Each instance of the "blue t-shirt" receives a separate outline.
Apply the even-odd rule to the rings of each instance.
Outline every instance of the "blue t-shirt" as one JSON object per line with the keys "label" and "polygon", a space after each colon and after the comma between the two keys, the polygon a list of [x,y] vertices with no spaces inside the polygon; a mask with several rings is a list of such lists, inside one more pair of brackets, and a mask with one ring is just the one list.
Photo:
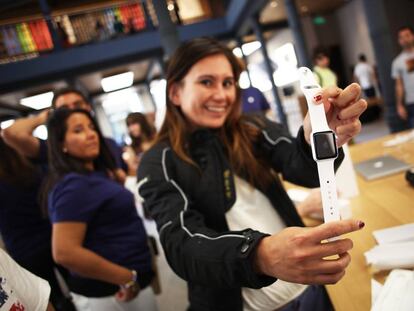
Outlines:
{"label": "blue t-shirt", "polygon": [[264,112],[269,109],[270,109],[270,105],[269,104],[262,92],[258,89],[254,87],[248,87],[250,88],[243,89],[241,94],[242,96],[242,112],[245,113],[253,113]]}
{"label": "blue t-shirt", "polygon": [[88,224],[84,242],[84,247],[115,263],[125,267],[139,271],[151,271],[151,259],[147,241],[147,236],[142,222],[136,210],[133,194],[125,188],[107,177],[104,172],[93,172],[85,175],[74,173],[70,173],[64,176],[62,180],[58,182],[49,194],[48,203],[49,215],[52,223],[67,222],[80,222]]}

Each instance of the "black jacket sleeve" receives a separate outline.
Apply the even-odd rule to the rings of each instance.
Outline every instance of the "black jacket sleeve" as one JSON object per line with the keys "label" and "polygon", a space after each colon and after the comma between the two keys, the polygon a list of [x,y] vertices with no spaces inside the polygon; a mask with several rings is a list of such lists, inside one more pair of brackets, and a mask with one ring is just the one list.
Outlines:
{"label": "black jacket sleeve", "polygon": [[173,270],[181,277],[187,281],[200,285],[218,288],[230,288],[245,287],[258,288],[269,285],[274,282],[274,278],[259,275],[253,270],[252,259],[253,251],[260,240],[265,234],[248,229],[243,231],[216,232],[210,228],[206,227],[202,214],[193,208],[194,204],[190,194],[184,192],[177,180],[178,169],[175,165],[173,152],[167,147],[156,146],[143,156],[138,172],[138,193],[144,200],[144,207],[149,210],[157,225],[161,241],[168,261]]}
{"label": "black jacket sleeve", "polygon": [[[307,187],[319,187],[319,182],[316,162],[312,159],[312,153],[310,145],[305,141],[303,127],[300,128],[296,138],[291,137],[289,133],[279,124],[265,120],[265,125],[262,129],[262,136],[260,140],[261,147],[265,152],[272,166],[277,172],[281,173],[284,179],[295,184]],[[335,161],[335,169],[337,169],[344,158],[343,148],[339,148],[339,152],[338,157]]]}

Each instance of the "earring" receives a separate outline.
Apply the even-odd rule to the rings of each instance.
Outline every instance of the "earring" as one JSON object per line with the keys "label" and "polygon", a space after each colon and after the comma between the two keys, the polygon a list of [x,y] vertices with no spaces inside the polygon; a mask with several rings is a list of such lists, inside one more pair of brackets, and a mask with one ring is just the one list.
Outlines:
{"label": "earring", "polygon": [[67,153],[67,151],[68,151],[66,147],[64,147],[62,151],[64,152],[62,153]]}

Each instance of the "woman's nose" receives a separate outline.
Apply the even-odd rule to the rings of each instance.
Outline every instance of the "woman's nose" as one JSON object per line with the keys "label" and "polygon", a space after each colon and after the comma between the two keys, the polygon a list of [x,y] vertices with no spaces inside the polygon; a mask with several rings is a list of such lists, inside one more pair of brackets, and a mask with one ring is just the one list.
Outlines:
{"label": "woman's nose", "polygon": [[87,137],[89,138],[93,138],[97,137],[97,135],[96,131],[90,129],[88,130],[87,131]]}
{"label": "woman's nose", "polygon": [[224,87],[220,85],[218,86],[217,87],[215,91],[214,98],[217,100],[224,100],[226,97],[226,91]]}

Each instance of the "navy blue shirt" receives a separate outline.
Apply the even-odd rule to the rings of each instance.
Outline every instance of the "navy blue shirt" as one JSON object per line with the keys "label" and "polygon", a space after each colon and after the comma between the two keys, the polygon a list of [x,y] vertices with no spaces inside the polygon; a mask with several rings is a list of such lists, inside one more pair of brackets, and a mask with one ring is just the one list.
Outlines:
{"label": "navy blue shirt", "polygon": [[30,258],[31,254],[46,249],[50,249],[51,237],[51,228],[49,220],[42,215],[41,209],[38,203],[38,193],[41,182],[40,174],[30,187],[24,188],[17,187],[0,181],[0,196],[1,200],[0,207],[0,231],[4,241],[6,248],[12,257],[18,261]]}
{"label": "navy blue shirt", "polygon": [[80,222],[88,224],[84,242],[84,247],[115,263],[125,267],[139,271],[151,271],[151,261],[149,249],[147,243],[147,236],[141,220],[137,212],[133,195],[121,185],[110,179],[102,172],[94,172],[87,174],[69,173],[55,186],[49,194],[48,204],[49,214],[52,223],[67,222]]}
{"label": "navy blue shirt", "polygon": [[33,181],[30,186],[24,188],[12,185],[4,182],[0,182],[0,196],[1,200],[0,207],[0,231],[7,250],[12,257],[19,262],[31,257],[35,253],[50,250],[51,238],[51,227],[49,219],[43,213],[39,204],[39,193],[43,179],[47,174],[47,152],[42,144],[40,144],[39,157],[31,161],[36,169],[34,172]]}
{"label": "navy blue shirt", "polygon": [[268,102],[262,92],[258,89],[254,87],[248,87],[250,88],[242,89],[242,112],[245,113],[251,113],[264,112],[269,109],[270,109],[270,106]]}

